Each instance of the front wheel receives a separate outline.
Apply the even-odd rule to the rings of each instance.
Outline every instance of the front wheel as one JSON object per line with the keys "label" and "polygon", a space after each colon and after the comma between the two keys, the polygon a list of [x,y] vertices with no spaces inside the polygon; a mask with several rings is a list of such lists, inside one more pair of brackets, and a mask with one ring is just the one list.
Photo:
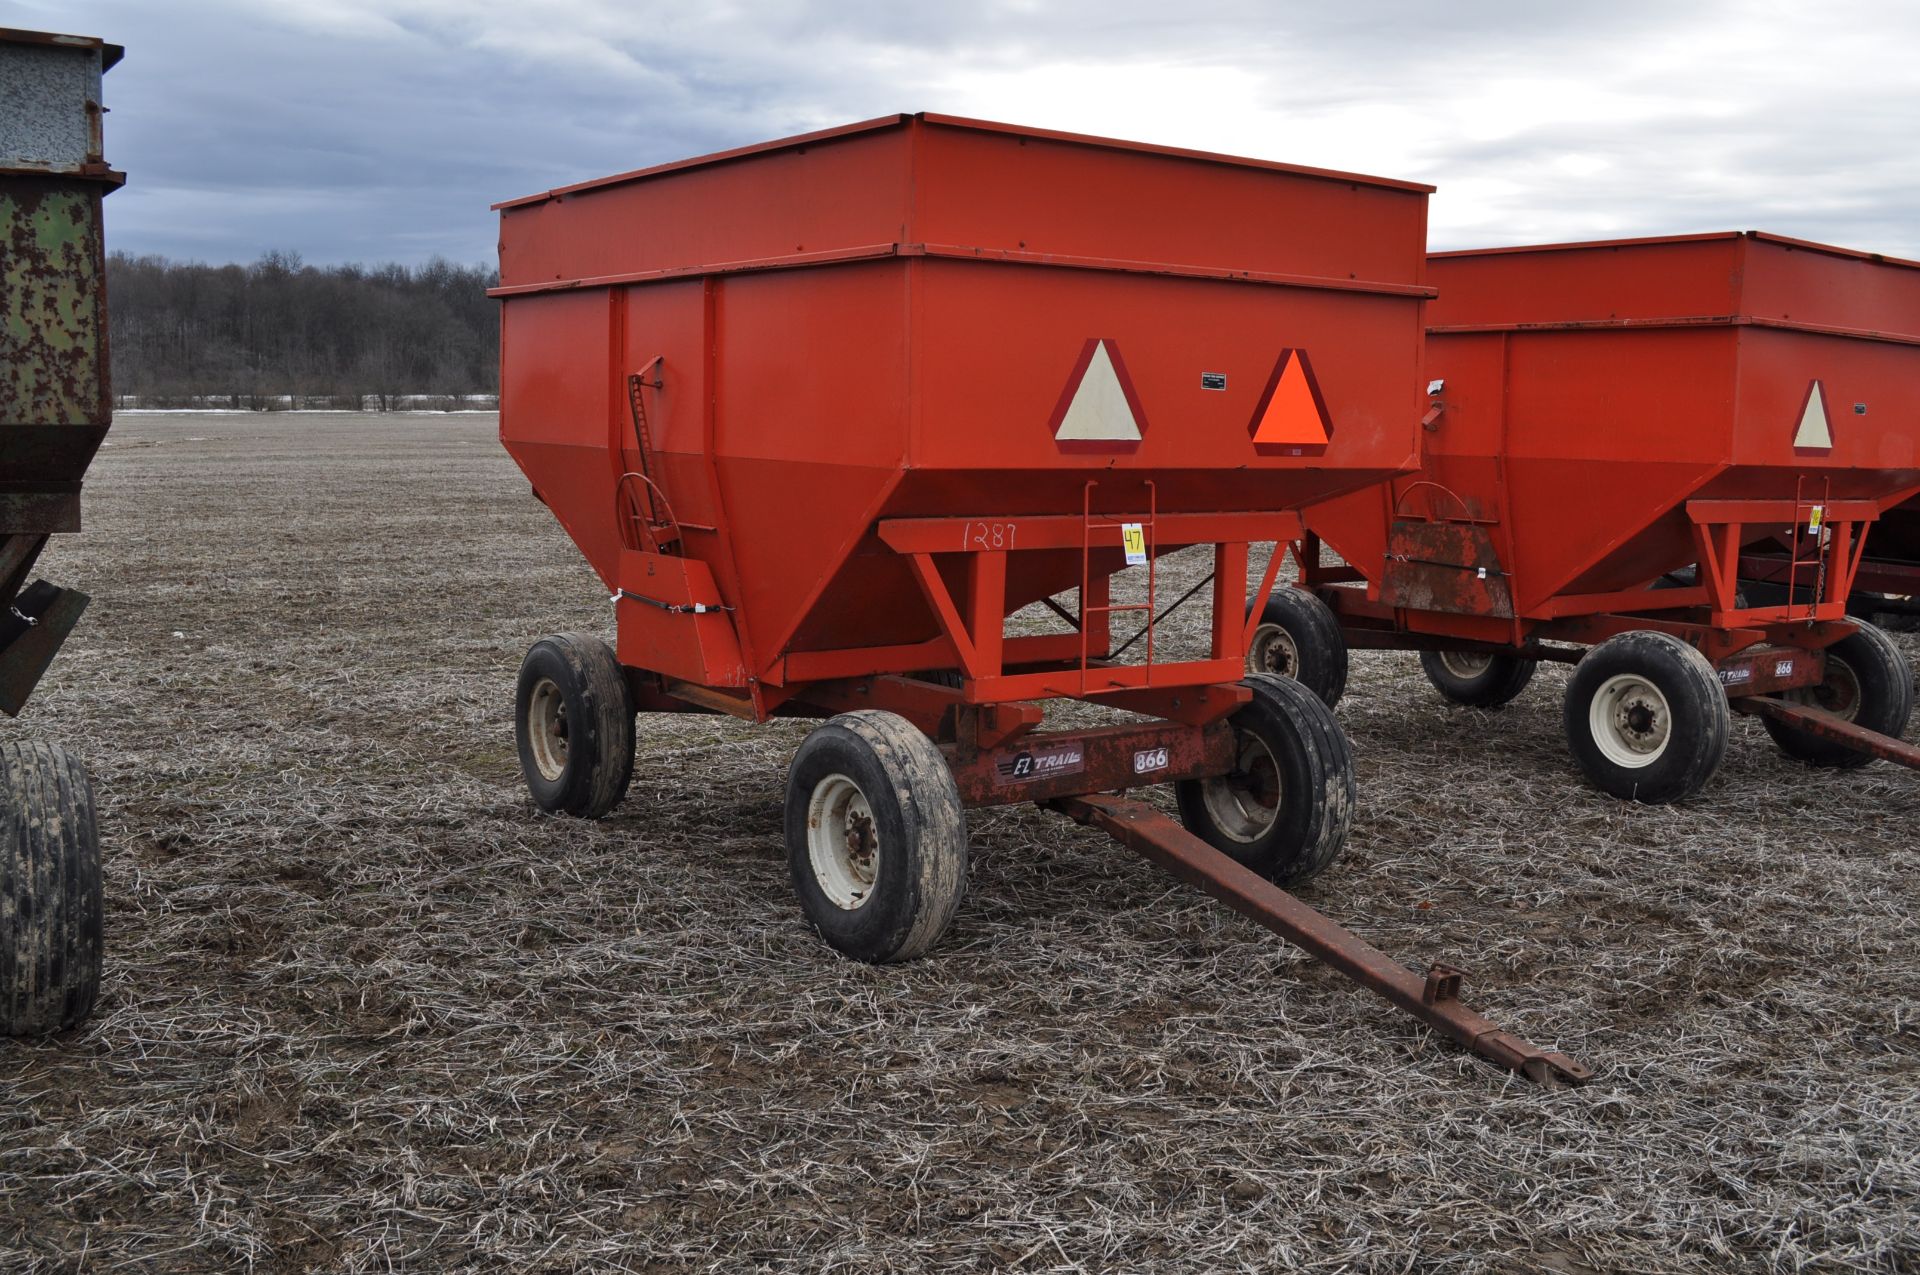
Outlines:
{"label": "front wheel", "polygon": [[1636,631],[1616,636],[1588,651],[1576,667],[1565,696],[1564,726],[1574,758],[1593,785],[1614,796],[1651,805],[1673,802],[1695,793],[1710,779],[1724,760],[1731,726],[1731,711],[1712,665],[1701,652],[1672,635],[1655,631]]}
{"label": "front wheel", "polygon": [[807,919],[829,944],[846,955],[872,963],[905,961],[926,953],[946,930],[964,897],[968,867],[968,845],[964,811],[949,766],[933,741],[906,719],[889,711],[861,710],[836,716],[806,736],[788,772],[783,826],[792,881]]}
{"label": "front wheel", "polygon": [[[1826,649],[1826,679],[1817,687],[1781,692],[1779,697],[1815,707],[1880,734],[1896,738],[1903,734],[1914,705],[1913,671],[1892,641],[1878,627],[1862,622],[1854,633]],[[1855,769],[1873,760],[1870,754],[1811,734],[1771,717],[1762,717],[1763,725],[1778,747],[1788,755],[1814,766]]]}
{"label": "front wheel", "polygon": [[587,635],[565,634],[546,637],[534,644],[523,661],[516,690],[516,741],[524,778],[537,805],[549,812],[596,819],[608,814],[624,796],[630,782],[635,758],[635,710],[625,676],[607,643]]}
{"label": "front wheel", "polygon": [[1422,669],[1431,684],[1450,702],[1470,707],[1493,708],[1503,706],[1522,692],[1536,672],[1536,661],[1509,654],[1445,650],[1441,651],[1422,651],[1419,658]]}
{"label": "front wheel", "polygon": [[1332,864],[1345,844],[1354,813],[1355,789],[1351,748],[1331,710],[1300,682],[1270,675],[1253,675],[1242,683],[1253,690],[1253,699],[1231,718],[1236,750],[1234,769],[1225,775],[1178,782],[1175,798],[1183,825],[1206,843],[1279,885],[1291,886],[1319,874]]}

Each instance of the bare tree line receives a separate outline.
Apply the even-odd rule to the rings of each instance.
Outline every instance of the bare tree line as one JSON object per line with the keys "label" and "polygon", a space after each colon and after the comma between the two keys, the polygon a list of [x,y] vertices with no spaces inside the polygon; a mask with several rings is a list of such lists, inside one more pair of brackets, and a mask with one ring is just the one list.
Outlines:
{"label": "bare tree line", "polygon": [[484,294],[498,276],[490,267],[456,265],[438,257],[417,268],[396,264],[311,266],[296,253],[270,252],[251,265],[213,265],[115,253],[107,266],[114,392],[123,404],[194,406],[217,398],[237,407],[393,405],[404,396],[492,395],[497,389],[498,306]]}

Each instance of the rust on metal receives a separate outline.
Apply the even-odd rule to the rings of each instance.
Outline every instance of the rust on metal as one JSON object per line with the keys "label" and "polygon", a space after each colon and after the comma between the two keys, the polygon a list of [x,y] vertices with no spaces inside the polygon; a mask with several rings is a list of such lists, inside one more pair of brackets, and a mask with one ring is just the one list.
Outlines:
{"label": "rust on metal", "polygon": [[80,479],[110,423],[111,407],[106,348],[105,258],[101,200],[108,185],[86,169],[99,163],[100,75],[120,51],[92,38],[0,29],[0,76],[9,84],[9,106],[0,122],[0,334],[0,535],[78,530]]}
{"label": "rust on metal", "polygon": [[1784,690],[1821,686],[1826,676],[1826,663],[1824,651],[1769,644],[1750,648],[1718,663],[1715,672],[1729,696],[1767,695]]}
{"label": "rust on metal", "polygon": [[0,531],[54,530],[48,519],[68,530],[77,507],[78,483],[110,421],[110,396],[106,358],[104,257],[98,189],[54,177],[0,179],[0,429],[5,431],[5,447],[0,449],[0,491],[38,494],[51,498],[43,505],[0,512],[14,514]]}
{"label": "rust on metal", "polygon": [[1422,991],[1422,1002],[1430,1006],[1458,1000],[1464,979],[1463,971],[1437,961],[1429,967]]}
{"label": "rust on metal", "polygon": [[80,530],[81,479],[111,422],[102,198],[124,179],[103,162],[101,74],[119,60],[121,49],[93,38],[0,28],[0,82],[7,84],[7,109],[0,113],[0,711],[17,714],[87,604],[86,594],[27,579],[49,534]]}
{"label": "rust on metal", "polygon": [[1508,580],[1488,529],[1476,524],[1397,519],[1391,525],[1381,587],[1382,598],[1391,605],[1421,610],[1510,618],[1515,614]]}
{"label": "rust on metal", "polygon": [[1920,748],[1899,739],[1873,731],[1811,705],[1798,703],[1766,695],[1756,695],[1731,700],[1731,706],[1738,711],[1772,717],[1806,733],[1908,768],[1920,769]]}
{"label": "rust on metal", "polygon": [[949,761],[962,802],[969,807],[1020,804],[1225,774],[1234,768],[1233,730],[1223,722],[1200,728],[1169,722],[1140,722],[1069,732],[1031,732],[1001,746],[966,757],[950,748]]}
{"label": "rust on metal", "polygon": [[1581,1084],[1592,1077],[1588,1068],[1561,1052],[1539,1048],[1459,1003],[1460,971],[1438,964],[1426,977],[1414,972],[1271,882],[1200,840],[1167,816],[1142,802],[1117,796],[1099,795],[1064,798],[1052,805],[1080,823],[1097,826],[1176,877],[1200,889],[1277,934],[1477,1054],[1541,1083]]}

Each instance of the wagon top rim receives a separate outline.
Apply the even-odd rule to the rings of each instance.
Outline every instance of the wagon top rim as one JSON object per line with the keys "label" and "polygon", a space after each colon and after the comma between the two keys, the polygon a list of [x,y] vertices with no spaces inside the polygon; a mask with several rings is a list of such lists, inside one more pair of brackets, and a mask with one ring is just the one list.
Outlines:
{"label": "wagon top rim", "polygon": [[1698,243],[1746,239],[1793,249],[1911,269],[1920,269],[1920,261],[1854,249],[1757,230],[1730,230],[1714,232],[1516,245],[1428,252],[1428,261],[1455,259]]}
{"label": "wagon top rim", "polygon": [[903,112],[601,177],[495,203],[492,210],[507,210],[691,169],[725,163],[777,151],[919,124],[978,132],[997,133],[1076,145],[1220,164],[1420,194],[1432,194],[1436,188],[1427,184],[1235,155],[1003,123],[930,112],[908,113]]}

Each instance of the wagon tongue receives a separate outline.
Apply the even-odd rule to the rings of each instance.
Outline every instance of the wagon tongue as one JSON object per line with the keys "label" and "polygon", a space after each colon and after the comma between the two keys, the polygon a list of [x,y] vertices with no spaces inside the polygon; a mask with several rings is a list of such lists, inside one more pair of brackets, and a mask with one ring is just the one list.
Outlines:
{"label": "wagon tongue", "polygon": [[1081,823],[1094,825],[1165,870],[1276,933],[1477,1054],[1545,1085],[1578,1085],[1591,1078],[1590,1070],[1564,1053],[1539,1048],[1463,1005],[1458,998],[1462,973],[1436,963],[1423,978],[1276,885],[1212,847],[1151,806],[1137,800],[1111,795],[1091,795],[1058,799],[1052,807]]}

